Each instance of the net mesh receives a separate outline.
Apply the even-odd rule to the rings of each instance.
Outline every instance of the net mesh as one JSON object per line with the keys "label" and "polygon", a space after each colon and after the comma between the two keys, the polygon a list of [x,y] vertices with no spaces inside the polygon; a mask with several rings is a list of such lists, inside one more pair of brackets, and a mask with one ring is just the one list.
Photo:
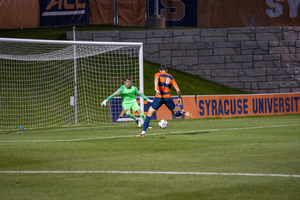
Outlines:
{"label": "net mesh", "polygon": [[[133,84],[139,89],[139,46],[109,45],[59,44],[15,42],[0,41],[0,130],[15,129],[20,126],[30,128],[64,126],[87,124],[109,123],[113,122],[113,116],[120,116],[121,101],[113,101],[114,105],[111,104],[105,107],[101,107],[101,102],[119,88],[123,83],[123,78],[130,75],[133,79]],[[77,95],[76,102],[76,106],[70,105],[70,98]]]}

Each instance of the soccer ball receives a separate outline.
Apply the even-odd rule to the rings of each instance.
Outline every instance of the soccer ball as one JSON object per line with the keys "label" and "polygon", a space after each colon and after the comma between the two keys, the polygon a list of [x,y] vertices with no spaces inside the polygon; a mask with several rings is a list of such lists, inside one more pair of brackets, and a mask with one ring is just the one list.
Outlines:
{"label": "soccer ball", "polygon": [[159,127],[163,129],[167,127],[168,123],[166,120],[162,119],[161,121],[160,119],[159,126]]}

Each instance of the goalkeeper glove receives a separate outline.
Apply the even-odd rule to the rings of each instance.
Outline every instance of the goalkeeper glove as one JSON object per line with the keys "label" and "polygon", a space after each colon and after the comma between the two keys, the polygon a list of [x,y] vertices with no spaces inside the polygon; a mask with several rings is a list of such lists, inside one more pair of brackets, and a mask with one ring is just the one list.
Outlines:
{"label": "goalkeeper glove", "polygon": [[152,103],[153,101],[154,100],[148,99],[148,102]]}
{"label": "goalkeeper glove", "polygon": [[102,106],[106,106],[106,102],[109,100],[105,99],[101,104],[101,108]]}

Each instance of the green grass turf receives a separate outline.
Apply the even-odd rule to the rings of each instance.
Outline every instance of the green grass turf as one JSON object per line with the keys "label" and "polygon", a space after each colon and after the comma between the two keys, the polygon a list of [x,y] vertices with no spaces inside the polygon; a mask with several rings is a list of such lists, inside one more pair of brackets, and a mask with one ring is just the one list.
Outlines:
{"label": "green grass turf", "polygon": [[[11,131],[0,131],[0,199],[128,199],[160,199],[164,200],[185,199],[300,199],[300,136],[299,132],[300,120],[300,115],[283,115],[281,116],[180,120],[170,120],[167,129],[160,129],[156,121],[150,121],[154,128],[147,131],[147,136],[143,138],[134,137],[142,130],[133,123],[110,126],[97,126],[50,129]],[[178,172],[233,173],[266,174],[259,176],[208,174],[170,174],[116,173],[95,173],[95,171],[101,171],[136,172],[140,171],[153,172]],[[44,171],[47,173],[22,173],[10,174],[3,171]],[[79,171],[83,173],[50,173],[50,171]],[[267,176],[272,174],[298,175],[298,177]],[[84,173],[89,170],[94,173]]]}

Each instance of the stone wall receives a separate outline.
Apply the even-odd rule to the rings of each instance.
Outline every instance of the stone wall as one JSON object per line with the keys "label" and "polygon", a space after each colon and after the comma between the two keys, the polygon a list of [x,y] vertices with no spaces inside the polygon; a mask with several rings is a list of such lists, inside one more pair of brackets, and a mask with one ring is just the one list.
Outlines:
{"label": "stone wall", "polygon": [[[178,70],[191,74],[231,87],[236,88],[252,93],[277,93],[300,92],[300,27],[248,27],[244,28],[199,29],[157,30],[134,31],[82,32],[77,32],[77,40],[102,41],[139,42],[143,42],[144,46],[144,59],[152,62],[169,65]],[[67,31],[67,39],[72,39],[72,33]]]}

